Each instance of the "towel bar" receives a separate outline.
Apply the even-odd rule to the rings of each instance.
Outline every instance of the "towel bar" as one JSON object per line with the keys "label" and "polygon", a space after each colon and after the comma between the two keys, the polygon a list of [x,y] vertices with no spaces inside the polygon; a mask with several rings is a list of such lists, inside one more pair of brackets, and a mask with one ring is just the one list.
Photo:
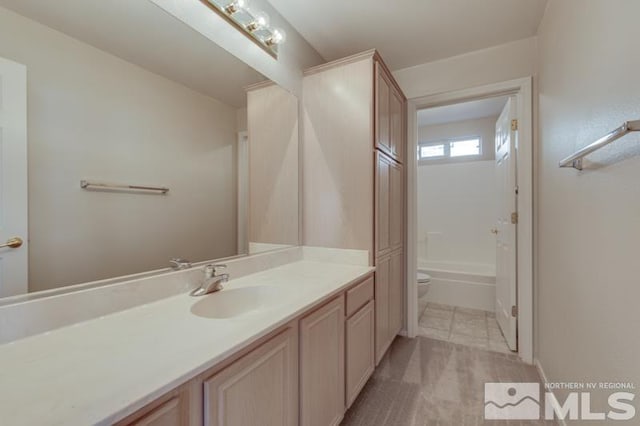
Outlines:
{"label": "towel bar", "polygon": [[559,163],[559,167],[572,167],[578,170],[582,170],[582,159],[587,155],[607,145],[631,132],[640,131],[640,120],[633,121],[627,121],[622,125],[596,141],[564,159]]}

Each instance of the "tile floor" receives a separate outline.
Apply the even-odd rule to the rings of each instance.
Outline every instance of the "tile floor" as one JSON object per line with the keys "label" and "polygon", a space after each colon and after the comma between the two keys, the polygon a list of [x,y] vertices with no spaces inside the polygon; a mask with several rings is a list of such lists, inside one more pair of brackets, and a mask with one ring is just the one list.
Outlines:
{"label": "tile floor", "polygon": [[534,366],[523,363],[516,355],[496,352],[420,336],[414,339],[398,337],[393,344],[354,403],[345,415],[342,426],[441,426],[492,425],[503,426],[556,424],[551,421],[484,421],[484,383],[489,382],[542,382]]}
{"label": "tile floor", "polygon": [[419,335],[431,338],[503,353],[511,353],[500,330],[494,313],[478,310],[431,303],[420,299]]}

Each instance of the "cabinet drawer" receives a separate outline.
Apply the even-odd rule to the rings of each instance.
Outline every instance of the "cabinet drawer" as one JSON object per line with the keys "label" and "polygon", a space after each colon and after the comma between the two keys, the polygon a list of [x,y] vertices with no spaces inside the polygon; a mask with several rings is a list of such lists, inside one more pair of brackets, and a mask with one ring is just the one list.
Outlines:
{"label": "cabinet drawer", "polygon": [[348,318],[368,302],[374,299],[374,279],[372,275],[359,284],[347,291],[346,302],[346,314]]}

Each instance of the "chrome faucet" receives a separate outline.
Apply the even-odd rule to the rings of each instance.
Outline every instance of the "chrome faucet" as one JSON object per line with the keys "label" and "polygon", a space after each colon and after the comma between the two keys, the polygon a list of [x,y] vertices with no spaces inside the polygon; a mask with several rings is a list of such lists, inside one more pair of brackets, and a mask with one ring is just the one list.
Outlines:
{"label": "chrome faucet", "polygon": [[188,260],[180,258],[174,258],[170,259],[170,264],[172,269],[177,271],[179,270],[183,270],[188,269],[192,267],[192,263]]}
{"label": "chrome faucet", "polygon": [[218,275],[217,272],[226,268],[226,265],[216,265],[211,264],[204,267],[204,279],[201,285],[190,293],[191,296],[200,296],[219,291],[223,289],[222,283],[228,282],[229,274],[222,274]]}

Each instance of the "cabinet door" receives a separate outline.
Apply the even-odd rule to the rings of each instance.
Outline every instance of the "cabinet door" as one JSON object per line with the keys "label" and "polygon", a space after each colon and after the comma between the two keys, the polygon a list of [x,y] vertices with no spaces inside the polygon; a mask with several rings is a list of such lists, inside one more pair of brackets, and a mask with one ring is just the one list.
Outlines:
{"label": "cabinet door", "polygon": [[390,259],[389,284],[389,334],[388,338],[392,341],[401,329],[403,324],[404,310],[404,254],[400,251],[393,254]]}
{"label": "cabinet door", "polygon": [[375,367],[375,326],[374,301],[372,300],[347,320],[346,327],[346,400],[347,408],[351,406],[373,372]]}
{"label": "cabinet door", "polygon": [[204,424],[210,426],[251,426],[255,425],[268,426],[294,426],[298,424],[298,364],[297,329],[290,327],[249,353],[204,382]]}
{"label": "cabinet door", "polygon": [[130,424],[137,426],[182,426],[187,424],[183,415],[179,398],[173,398],[152,411],[140,419]]}
{"label": "cabinet door", "polygon": [[376,180],[375,184],[376,188],[375,194],[376,204],[375,214],[376,226],[375,238],[376,256],[382,256],[388,253],[391,249],[390,238],[390,177],[392,162],[390,158],[380,152],[376,152]]}
{"label": "cabinet door", "polygon": [[391,84],[382,66],[376,61],[375,68],[376,80],[375,103],[375,123],[376,133],[375,135],[376,147],[389,155],[392,155],[391,143],[390,114],[390,106]]}
{"label": "cabinet door", "polygon": [[115,426],[186,426],[197,421],[197,414],[190,412],[190,398],[189,386],[185,385],[171,391],[146,406],[135,413],[116,423]]}
{"label": "cabinet door", "polygon": [[404,100],[402,96],[392,85],[389,98],[390,102],[389,109],[390,125],[390,142],[391,154],[394,159],[400,163],[404,163],[404,116],[403,112],[404,106]]}
{"label": "cabinet door", "polygon": [[390,343],[389,338],[389,289],[390,267],[390,257],[379,258],[376,263],[375,282],[375,313],[376,335],[376,363],[379,362],[386,351]]}
{"label": "cabinet door", "polygon": [[306,426],[323,426],[338,425],[342,419],[345,411],[344,350],[344,330],[345,326],[344,307],[344,294],[304,318],[300,321],[300,343],[301,425]]}
{"label": "cabinet door", "polygon": [[389,244],[392,251],[403,248],[404,236],[404,169],[402,165],[395,163],[391,163],[389,171],[389,188],[390,192],[389,197]]}

